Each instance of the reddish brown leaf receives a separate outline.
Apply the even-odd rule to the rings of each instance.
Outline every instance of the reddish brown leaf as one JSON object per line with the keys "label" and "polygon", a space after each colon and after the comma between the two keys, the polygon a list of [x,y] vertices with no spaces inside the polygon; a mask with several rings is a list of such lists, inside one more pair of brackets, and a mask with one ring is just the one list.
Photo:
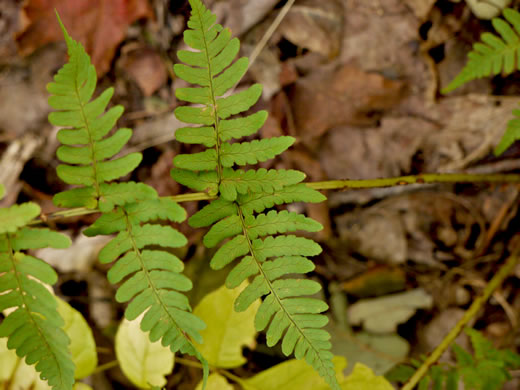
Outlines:
{"label": "reddish brown leaf", "polygon": [[151,48],[145,47],[140,47],[130,52],[122,58],[122,65],[129,75],[137,84],[145,96],[150,96],[167,82],[168,76],[166,68],[159,54]]}
{"label": "reddish brown leaf", "polygon": [[29,55],[39,47],[51,42],[62,40],[63,36],[56,19],[55,10],[59,12],[60,16],[70,35],[75,39],[83,43],[93,62],[99,75],[108,71],[117,46],[124,38],[128,26],[139,18],[152,17],[152,12],[147,0],[29,0],[23,8],[21,17],[25,24],[17,37],[17,43],[21,55]]}
{"label": "reddish brown leaf", "polygon": [[298,79],[293,88],[290,97],[297,131],[304,142],[322,135],[330,128],[346,124],[363,125],[369,125],[377,120],[373,113],[387,109],[397,104],[402,94],[403,86],[402,82],[387,79],[376,73],[369,73],[350,65],[345,65],[335,70],[322,70],[316,71],[303,78]]}

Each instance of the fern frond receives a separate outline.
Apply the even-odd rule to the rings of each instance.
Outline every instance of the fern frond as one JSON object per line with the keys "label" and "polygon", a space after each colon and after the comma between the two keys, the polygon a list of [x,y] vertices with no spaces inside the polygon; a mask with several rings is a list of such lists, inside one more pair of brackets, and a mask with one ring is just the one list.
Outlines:
{"label": "fern frond", "polygon": [[70,390],[74,382],[74,367],[68,347],[69,339],[63,330],[64,322],[57,311],[57,303],[54,297],[42,283],[51,285],[57,282],[57,274],[48,264],[37,258],[27,255],[20,251],[47,247],[64,248],[70,246],[70,240],[64,235],[46,229],[24,227],[28,222],[40,214],[40,207],[32,202],[0,210],[0,310],[13,309],[0,324],[0,337],[8,337],[8,349],[15,349],[18,356],[25,358],[27,364],[34,365],[43,380],[47,380],[49,385],[56,390]]}
{"label": "fern frond", "polygon": [[254,85],[238,93],[223,98],[224,93],[237,84],[247,69],[248,60],[243,57],[233,62],[239,50],[239,41],[231,38],[230,31],[215,23],[216,17],[198,0],[189,0],[193,10],[183,40],[195,51],[179,51],[178,56],[185,64],[177,64],[174,69],[178,77],[198,86],[178,89],[175,95],[180,99],[201,105],[180,107],[175,110],[176,117],[183,122],[203,126],[181,128],[176,133],[177,140],[192,144],[201,144],[208,148],[201,153],[175,156],[172,177],[179,182],[196,190],[220,196],[190,218],[190,225],[195,227],[212,226],[203,239],[207,247],[217,246],[222,240],[229,239],[216,252],[210,262],[211,268],[220,269],[237,259],[242,259],[229,274],[225,284],[232,289],[248,278],[254,279],[235,301],[235,310],[243,311],[259,298],[263,298],[256,320],[256,329],[266,331],[269,347],[282,341],[282,350],[287,355],[294,353],[297,358],[304,359],[322,375],[333,389],[339,390],[332,361],[330,335],[322,328],[327,322],[327,317],[321,314],[329,308],[324,302],[306,296],[314,294],[322,288],[318,283],[303,278],[287,279],[288,274],[304,274],[314,270],[314,264],[304,256],[318,255],[322,248],[311,239],[279,234],[301,230],[313,232],[322,228],[318,222],[298,214],[274,210],[254,215],[276,205],[298,201],[318,202],[324,200],[323,195],[303,184],[299,184],[306,176],[297,170],[254,169],[234,170],[234,166],[246,166],[274,158],[294,143],[294,137],[282,137],[246,142],[226,142],[255,134],[265,121],[268,113],[262,111],[240,118],[232,117],[251,108],[261,96],[261,85]]}
{"label": "fern frond", "polygon": [[71,38],[58,17],[68,48],[69,62],[62,67],[54,77],[54,82],[48,84],[47,89],[51,94],[48,101],[50,106],[56,110],[49,115],[49,120],[52,125],[66,128],[59,131],[57,137],[62,144],[57,151],[58,158],[65,163],[57,167],[57,175],[68,184],[87,187],[80,190],[62,192],[56,196],[55,203],[60,206],[82,206],[93,208],[97,207],[97,202],[103,195],[101,188],[102,184],[119,178],[129,173],[138,166],[143,156],[139,153],[132,153],[122,157],[114,158],[128,141],[132,134],[130,129],[119,129],[113,135],[108,134],[124,111],[123,106],[115,106],[106,111],[114,90],[109,88],[96,98],[92,99],[97,83],[96,71],[82,45]]}
{"label": "fern frond", "polygon": [[125,311],[125,318],[132,320],[145,313],[141,325],[142,331],[149,332],[151,342],[161,339],[163,346],[169,346],[174,353],[178,351],[195,356],[203,363],[206,377],[208,370],[207,363],[194,346],[191,340],[203,343],[199,331],[205,328],[205,324],[193,314],[187,298],[183,293],[192,289],[192,282],[181,273],[184,268],[184,263],[167,249],[178,248],[188,243],[184,236],[172,227],[149,222],[159,220],[182,222],[186,217],[186,211],[172,200],[167,198],[156,198],[120,206],[109,213],[105,213],[91,226],[84,233],[88,236],[117,233],[119,234],[103,248],[98,256],[101,263],[110,263],[115,262],[108,273],[108,278],[111,283],[122,283],[116,292],[116,301],[129,303]]}
{"label": "fern frond", "polygon": [[509,74],[520,68],[520,12],[509,8],[502,10],[505,20],[498,18],[492,18],[492,24],[497,34],[486,32],[481,35],[481,41],[474,44],[473,49],[468,55],[468,61],[463,69],[450,84],[441,91],[447,93],[472,80],[492,75],[496,75],[500,73]]}

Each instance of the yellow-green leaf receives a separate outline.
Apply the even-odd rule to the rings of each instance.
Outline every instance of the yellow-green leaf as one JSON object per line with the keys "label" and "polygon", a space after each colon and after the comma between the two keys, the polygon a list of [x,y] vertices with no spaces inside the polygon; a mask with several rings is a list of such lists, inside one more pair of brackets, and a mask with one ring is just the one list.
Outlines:
{"label": "yellow-green leaf", "polygon": [[[205,390],[232,390],[235,388],[230,384],[229,384],[225,377],[221,376],[220,374],[214,373],[209,376]],[[203,383],[204,382],[200,381],[196,388],[196,390],[203,390]]]}
{"label": "yellow-green leaf", "polygon": [[242,290],[247,286],[245,281],[240,287],[231,290],[223,286],[204,297],[194,310],[194,314],[203,320],[207,324],[211,325],[201,332],[205,344],[197,345],[198,349],[211,365],[224,368],[231,368],[240,366],[247,361],[242,354],[242,346],[254,347],[256,332],[254,325],[254,318],[260,304],[259,299],[246,310],[239,313],[234,311],[233,303]]}
{"label": "yellow-green leaf", "polygon": [[171,373],[174,365],[174,356],[170,349],[162,346],[160,342],[156,342],[152,343],[147,335],[140,328],[140,324],[142,317],[141,316],[132,321],[124,319],[120,325],[115,340],[115,348],[117,359],[123,372],[133,384],[142,389],[148,389],[154,386],[161,387],[166,384],[166,380],[165,376]]}
{"label": "yellow-green leaf", "polygon": [[[274,389],[293,390],[330,390],[330,386],[326,384],[325,380],[308,364],[302,360],[297,360],[293,359],[282,363],[268,369],[250,378],[243,381],[242,386],[247,390],[270,390]],[[347,364],[346,358],[337,356],[333,358],[334,367],[339,384],[344,380],[343,371]]]}
{"label": "yellow-green leaf", "polygon": [[73,361],[75,365],[75,371],[74,378],[79,379],[84,378],[90,375],[96,367],[98,362],[95,342],[92,331],[88,324],[81,314],[60,298],[56,298],[58,305],[58,311],[65,322],[64,329],[71,341],[69,348],[71,352]]}
{"label": "yellow-green leaf", "polygon": [[382,376],[376,376],[372,370],[368,367],[358,362],[354,367],[353,371],[341,384],[342,390],[394,390],[393,386]]}

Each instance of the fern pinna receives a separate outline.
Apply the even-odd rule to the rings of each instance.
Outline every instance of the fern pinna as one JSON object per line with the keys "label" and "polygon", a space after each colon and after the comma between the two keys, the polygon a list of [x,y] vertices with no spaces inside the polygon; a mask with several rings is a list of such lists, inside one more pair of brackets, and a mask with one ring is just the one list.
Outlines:
{"label": "fern pinna", "polygon": [[113,158],[128,141],[132,133],[131,129],[120,129],[107,136],[124,110],[120,105],[105,111],[113,92],[112,88],[107,89],[98,97],[91,100],[96,87],[96,72],[83,46],[71,38],[60,21],[68,47],[69,61],[58,73],[48,87],[50,94],[49,103],[56,111],[48,115],[51,124],[67,127],[59,131],[58,138],[64,145],[58,149],[57,156],[68,165],[60,165],[57,169],[58,176],[68,183],[82,186],[57,194],[54,199],[56,205],[65,207],[82,206],[98,209],[104,213],[84,233],[88,236],[117,233],[116,237],[105,246],[98,257],[102,263],[114,263],[108,274],[111,283],[122,283],[117,290],[116,300],[120,302],[130,302],[124,314],[130,321],[145,312],[140,328],[147,333],[152,341],[160,340],[174,352],[180,351],[197,357],[204,366],[204,379],[208,374],[208,366],[191,341],[203,342],[199,332],[206,325],[192,313],[186,296],[181,293],[192,289],[191,281],[181,273],[185,265],[169,249],[186,245],[187,240],[181,233],[159,221],[181,222],[186,218],[185,210],[171,199],[159,199],[155,189],[141,183],[108,183],[129,173],[138,165],[142,158],[141,153],[134,153],[118,158]]}
{"label": "fern pinna", "polygon": [[65,248],[70,245],[70,240],[67,236],[42,228],[26,227],[27,223],[40,214],[40,206],[29,202],[7,208],[0,209],[0,309],[6,316],[0,324],[0,337],[8,337],[8,349],[15,349],[18,356],[24,357],[27,364],[34,365],[43,380],[47,380],[49,385],[55,390],[71,390],[74,382],[74,367],[69,350],[69,339],[63,330],[64,322],[57,311],[57,303],[53,295],[42,283],[53,285],[57,280],[57,274],[46,262],[22,252],[26,250],[48,247]]}
{"label": "fern pinna", "polygon": [[322,313],[329,308],[324,302],[307,296],[317,293],[321,288],[318,283],[304,278],[294,279],[285,278],[289,274],[303,274],[314,270],[314,264],[305,256],[313,256],[322,252],[320,246],[312,240],[283,233],[299,230],[314,232],[322,228],[318,222],[292,212],[274,210],[262,213],[275,205],[299,201],[318,202],[325,199],[323,195],[299,182],[306,178],[303,173],[295,170],[233,169],[234,165],[242,166],[268,160],[283,152],[295,141],[292,137],[280,137],[237,143],[226,142],[256,133],[266,120],[267,113],[262,111],[240,118],[231,117],[247,110],[255,104],[261,95],[261,86],[256,84],[243,91],[226,97],[221,97],[239,82],[249,66],[246,57],[233,62],[239,50],[238,38],[231,39],[231,32],[215,22],[217,17],[206,9],[200,0],[190,0],[192,11],[183,39],[194,51],[180,50],[177,57],[186,64],[176,64],[174,69],[177,76],[200,87],[176,89],[177,98],[203,106],[182,106],[175,110],[176,117],[184,122],[203,126],[181,128],[176,131],[177,141],[193,144],[202,144],[208,148],[202,152],[189,155],[181,154],[175,157],[172,175],[175,180],[193,189],[206,191],[219,197],[190,218],[190,225],[194,227],[212,226],[204,238],[206,247],[213,247],[226,238],[231,238],[217,250],[210,264],[215,269],[222,268],[236,259],[242,258],[225,280],[228,288],[235,288],[248,278],[254,279],[235,301],[235,310],[243,311],[256,300],[264,297],[256,316],[255,325],[258,331],[266,329],[267,343],[270,347],[282,340],[282,351],[287,355],[294,353],[297,358],[306,360],[335,389],[339,389],[332,362],[330,335],[322,327],[329,321]]}

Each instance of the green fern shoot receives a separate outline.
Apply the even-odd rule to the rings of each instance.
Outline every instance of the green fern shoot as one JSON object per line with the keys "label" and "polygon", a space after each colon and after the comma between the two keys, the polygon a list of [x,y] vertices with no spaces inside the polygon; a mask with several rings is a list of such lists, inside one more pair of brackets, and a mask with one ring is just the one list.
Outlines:
{"label": "green fern shoot", "polygon": [[472,50],[468,55],[468,61],[463,69],[450,84],[441,91],[447,93],[472,80],[492,75],[496,75],[500,73],[509,74],[520,68],[520,13],[512,9],[507,8],[503,10],[503,15],[506,20],[499,18],[492,18],[492,24],[498,35],[488,32],[481,34],[481,42],[475,43]]}
{"label": "green fern shoot", "polygon": [[163,221],[180,222],[186,218],[186,212],[175,202],[168,199],[160,199],[153,188],[142,183],[108,183],[131,172],[143,158],[140,153],[134,153],[118,158],[113,158],[126,144],[132,133],[130,129],[120,129],[107,136],[124,110],[120,105],[105,111],[113,92],[111,88],[106,90],[98,97],[91,100],[96,87],[96,73],[88,55],[81,44],[73,40],[61,23],[69,51],[69,61],[58,73],[47,89],[52,93],[48,103],[58,111],[49,115],[50,122],[57,126],[65,126],[58,132],[58,139],[65,144],[58,149],[57,156],[68,165],[60,165],[57,169],[58,176],[68,183],[81,186],[56,195],[54,201],[57,206],[98,208],[103,214],[84,233],[88,236],[118,234],[100,251],[99,258],[102,263],[114,263],[107,276],[111,283],[120,283],[115,299],[120,302],[129,302],[124,315],[130,321],[145,313],[141,325],[142,330],[149,333],[151,341],[160,341],[174,352],[178,351],[192,355],[199,359],[203,365],[205,382],[209,372],[208,364],[193,345],[192,340],[203,343],[199,331],[206,326],[199,318],[192,314],[188,300],[183,293],[193,288],[191,281],[181,273],[184,267],[183,262],[171,253],[171,248],[179,248],[188,242],[183,235]]}
{"label": "green fern shoot", "polygon": [[177,141],[206,146],[204,151],[188,155],[181,154],[175,157],[172,175],[175,180],[197,191],[206,191],[219,197],[190,218],[190,225],[194,227],[212,226],[203,239],[206,247],[214,247],[225,239],[230,239],[218,249],[211,261],[212,268],[220,269],[237,259],[242,259],[227,276],[226,285],[234,289],[249,277],[253,280],[235,301],[235,310],[243,311],[260,298],[264,298],[254,321],[258,331],[266,330],[267,344],[272,347],[281,340],[283,353],[304,360],[314,367],[333,389],[339,389],[334,370],[329,333],[322,329],[329,319],[321,313],[329,309],[326,303],[307,296],[316,294],[321,288],[318,283],[304,278],[288,278],[289,274],[304,274],[314,270],[314,263],[306,258],[321,253],[321,247],[311,239],[283,234],[300,230],[315,232],[322,228],[319,223],[302,215],[285,211],[264,211],[276,205],[294,202],[319,202],[325,199],[323,195],[301,183],[305,176],[302,172],[293,170],[239,169],[234,168],[263,162],[280,154],[293,144],[295,138],[283,137],[234,143],[230,141],[255,134],[267,119],[267,112],[261,111],[247,116],[235,117],[251,108],[261,96],[261,85],[256,84],[240,92],[224,97],[241,79],[248,67],[248,58],[241,58],[233,62],[239,51],[239,40],[231,37],[231,32],[215,22],[217,17],[206,9],[200,0],[190,0],[192,11],[183,39],[194,51],[180,50],[177,57],[185,64],[176,64],[174,69],[177,76],[197,86],[177,89],[176,94],[179,99],[198,105],[178,107],[175,111],[177,118],[186,123],[202,126],[181,128],[176,131]]}
{"label": "green fern shoot", "polygon": [[[503,10],[504,20],[500,18],[492,18],[492,25],[499,35],[487,32],[481,35],[481,41],[474,44],[473,49],[468,55],[468,62],[462,70],[449,85],[441,91],[445,94],[475,79],[497,74],[501,73],[506,75],[520,69],[520,12],[507,8]],[[516,141],[520,139],[520,110],[513,110],[515,118],[509,121],[503,137],[493,152],[496,156],[500,155]]]}
{"label": "green fern shoot", "polygon": [[43,284],[53,285],[57,280],[57,274],[47,263],[22,251],[47,247],[64,248],[70,246],[70,240],[67,236],[42,228],[30,228],[25,225],[40,214],[40,206],[30,202],[6,208],[0,209],[0,312],[4,311],[5,316],[0,325],[0,337],[8,337],[8,349],[15,349],[18,357],[24,357],[27,364],[34,365],[40,376],[44,380],[55,390],[71,390],[74,382],[74,367],[69,350],[69,339],[63,330],[64,322],[57,311],[57,303],[53,295]]}

